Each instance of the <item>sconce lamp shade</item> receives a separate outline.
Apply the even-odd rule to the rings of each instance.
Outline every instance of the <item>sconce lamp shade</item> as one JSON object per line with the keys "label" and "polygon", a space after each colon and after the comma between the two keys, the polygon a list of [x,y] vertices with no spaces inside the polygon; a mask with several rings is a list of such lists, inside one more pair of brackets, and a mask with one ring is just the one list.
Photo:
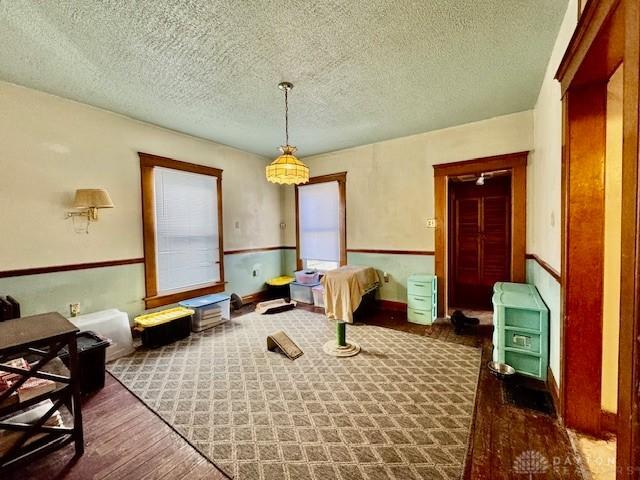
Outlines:
{"label": "sconce lamp shade", "polygon": [[113,208],[114,205],[107,191],[103,189],[78,189],[75,194],[75,198],[73,204],[74,208]]}
{"label": "sconce lamp shade", "polygon": [[266,176],[268,181],[277,184],[302,184],[309,182],[309,169],[306,165],[293,155],[295,148],[287,145],[281,148],[282,154],[266,167]]}

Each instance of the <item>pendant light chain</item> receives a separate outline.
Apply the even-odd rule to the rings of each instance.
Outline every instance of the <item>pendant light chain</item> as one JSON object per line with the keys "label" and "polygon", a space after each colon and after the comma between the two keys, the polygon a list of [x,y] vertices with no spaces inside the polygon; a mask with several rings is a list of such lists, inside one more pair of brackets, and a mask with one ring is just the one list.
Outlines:
{"label": "pendant light chain", "polygon": [[289,145],[288,136],[288,88],[284,88],[285,100],[285,132],[286,138],[285,145]]}
{"label": "pendant light chain", "polygon": [[285,144],[279,147],[281,154],[272,162],[266,168],[266,177],[269,182],[279,184],[296,185],[308,183],[309,179],[309,168],[294,155],[297,150],[295,146],[289,145],[288,98],[289,91],[294,87],[290,82],[282,82],[278,84],[278,88],[284,92],[285,110]]}

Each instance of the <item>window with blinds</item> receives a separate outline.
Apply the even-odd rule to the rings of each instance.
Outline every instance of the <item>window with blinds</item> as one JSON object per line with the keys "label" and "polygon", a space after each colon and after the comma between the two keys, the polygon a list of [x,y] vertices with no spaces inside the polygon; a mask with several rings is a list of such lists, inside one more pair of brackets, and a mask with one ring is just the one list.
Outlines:
{"label": "window with blinds", "polygon": [[331,181],[306,185],[298,187],[298,217],[300,252],[303,268],[313,268],[324,271],[336,268],[340,265],[340,239],[341,235],[340,220],[340,193],[338,181]]}
{"label": "window with blinds", "polygon": [[156,167],[153,171],[156,238],[155,245],[157,285],[158,294],[162,294],[219,282],[221,281],[218,221],[218,177],[168,168]]}

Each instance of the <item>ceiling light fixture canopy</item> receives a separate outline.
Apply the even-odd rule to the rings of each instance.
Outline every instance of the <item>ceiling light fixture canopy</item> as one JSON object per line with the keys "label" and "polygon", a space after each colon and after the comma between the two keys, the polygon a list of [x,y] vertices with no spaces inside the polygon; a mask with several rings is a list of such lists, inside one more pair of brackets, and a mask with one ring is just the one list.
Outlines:
{"label": "ceiling light fixture canopy", "polygon": [[277,184],[300,184],[309,182],[309,168],[294,155],[297,147],[289,145],[288,126],[288,92],[293,88],[293,84],[286,82],[282,82],[277,87],[284,91],[285,101],[285,144],[279,147],[282,154],[266,167],[266,176],[268,181]]}

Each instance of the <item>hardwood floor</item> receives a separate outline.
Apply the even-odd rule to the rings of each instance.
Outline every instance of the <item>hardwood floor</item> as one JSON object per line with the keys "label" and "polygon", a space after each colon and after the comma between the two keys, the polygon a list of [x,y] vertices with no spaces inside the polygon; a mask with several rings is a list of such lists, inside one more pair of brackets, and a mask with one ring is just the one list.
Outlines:
{"label": "hardwood floor", "polygon": [[124,479],[149,480],[200,479],[221,480],[227,478],[207,459],[200,454],[116,380],[107,373],[105,388],[84,400],[83,407],[83,419],[85,442],[85,454],[74,460],[74,450],[72,444],[20,469],[15,469],[2,476],[2,480],[53,480]]}
{"label": "hardwood floor", "polygon": [[[407,323],[405,315],[397,312],[379,312],[367,318],[367,323],[443,340],[482,348],[482,361],[476,396],[475,414],[470,439],[464,478],[468,480],[515,480],[526,478],[526,473],[534,474],[534,479],[579,480],[583,478],[577,456],[573,449],[568,434],[557,418],[513,405],[505,400],[502,382],[492,375],[486,367],[492,356],[492,326],[482,324],[474,329],[470,329],[463,335],[456,335],[449,321],[438,319],[431,327]],[[526,459],[531,459],[538,464],[526,464]],[[540,467],[533,471],[534,466]]]}
{"label": "hardwood floor", "polygon": [[[111,376],[107,375],[106,388],[86,399],[83,408],[86,446],[84,456],[74,461],[72,446],[47,456],[18,472],[3,476],[3,480],[108,479],[227,479],[220,471]],[[464,478],[470,480],[516,480],[527,477],[526,473],[532,473],[536,479],[566,479],[577,480],[582,478],[568,435],[556,418],[511,405],[504,398],[501,382],[484,367],[491,356],[491,325],[481,325],[463,335],[456,335],[448,321],[440,320],[429,326],[407,323],[404,313],[373,310],[364,317],[367,323],[448,341],[483,348],[482,363],[476,399],[476,413],[472,427],[467,463]],[[517,458],[538,461],[539,470],[515,470]],[[253,311],[253,305],[247,305],[233,315],[237,316]],[[521,462],[522,467],[535,465]]]}
{"label": "hardwood floor", "polygon": [[[501,382],[484,366],[492,357],[492,348],[490,340],[483,343],[482,365],[476,399],[474,422],[472,429],[465,473],[465,479],[482,480],[521,479],[524,473],[537,473],[533,477],[537,479],[570,480],[578,480],[583,478],[577,453],[573,449],[568,434],[557,418],[512,405],[505,400]],[[535,460],[539,459],[539,470],[531,471],[525,469],[518,472],[516,466],[525,467],[527,458]]]}

